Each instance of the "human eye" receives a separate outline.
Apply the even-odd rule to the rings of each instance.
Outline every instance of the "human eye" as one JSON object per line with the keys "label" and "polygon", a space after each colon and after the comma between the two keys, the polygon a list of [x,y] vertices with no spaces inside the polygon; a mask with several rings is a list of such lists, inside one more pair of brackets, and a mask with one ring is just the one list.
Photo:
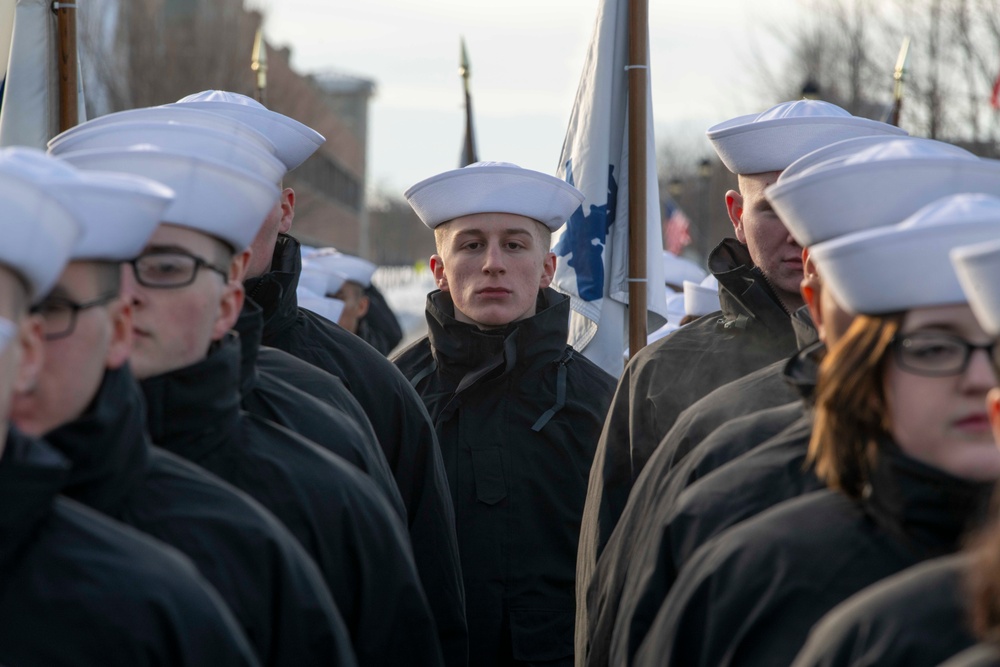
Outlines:
{"label": "human eye", "polygon": [[35,309],[41,316],[47,318],[58,317],[70,311],[71,307],[69,303],[65,301],[52,299],[44,301],[38,305]]}
{"label": "human eye", "polygon": [[938,361],[956,358],[963,355],[965,346],[958,341],[938,336],[914,336],[904,339],[904,349],[908,355],[915,359],[923,361]]}
{"label": "human eye", "polygon": [[139,267],[144,277],[149,279],[164,280],[174,279],[189,274],[193,259],[181,255],[160,254],[162,255],[150,255],[140,258]]}

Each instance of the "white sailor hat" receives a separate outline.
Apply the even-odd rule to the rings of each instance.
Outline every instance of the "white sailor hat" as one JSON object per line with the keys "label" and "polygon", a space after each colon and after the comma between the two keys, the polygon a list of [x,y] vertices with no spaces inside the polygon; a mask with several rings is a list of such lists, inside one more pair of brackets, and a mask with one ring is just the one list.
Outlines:
{"label": "white sailor hat", "polygon": [[27,169],[23,165],[22,151],[34,152],[34,148],[0,150],[0,205],[4,209],[0,220],[0,263],[24,279],[30,301],[34,301],[48,293],[62,272],[80,233],[80,225],[72,210],[61,203],[53,194],[54,189],[72,181],[72,177],[58,161],[38,153],[39,160]]}
{"label": "white sailor hat", "polygon": [[536,220],[554,231],[561,227],[584,201],[583,193],[559,178],[504,162],[484,162],[475,163],[460,169],[451,170],[423,180],[409,188],[404,195],[413,209],[424,223],[432,229],[443,223],[459,217],[481,213],[504,213],[520,215]]}
{"label": "white sailor hat", "polygon": [[995,197],[979,194],[959,194],[946,197],[927,205],[899,224],[858,232],[815,245],[810,252],[824,280],[840,304],[853,313],[881,314],[925,307],[962,303],[967,300],[949,257],[950,249],[1000,238],[1000,202]]}
{"label": "white sailor hat", "polygon": [[667,313],[667,322],[674,325],[676,329],[680,322],[687,314],[685,307],[685,297],[683,292],[668,294],[666,299]]}
{"label": "white sailor hat", "polygon": [[[983,329],[992,336],[1000,336],[1000,238],[978,244],[954,248],[951,252],[951,260],[970,306]],[[995,216],[1000,220],[1000,200],[994,200]]]}
{"label": "white sailor hat", "polygon": [[303,124],[289,117],[270,110],[251,98],[243,95],[225,91],[208,90],[184,97],[172,106],[187,106],[225,115],[249,125],[271,140],[277,149],[277,155],[289,171],[295,169],[317,150],[326,141],[322,135]]}
{"label": "white sailor hat", "polygon": [[150,146],[197,157],[210,159],[248,171],[276,184],[280,183],[286,171],[284,164],[254,141],[249,141],[235,126],[228,131],[222,132],[204,127],[174,123],[134,122],[123,122],[95,126],[65,136],[62,140],[50,147],[50,152],[59,156],[72,152],[96,149],[121,149],[133,146]]}
{"label": "white sailor hat", "polygon": [[300,274],[299,285],[321,297],[338,293],[346,280],[345,276],[341,273],[308,260],[303,260]]}
{"label": "white sailor hat", "polygon": [[700,284],[688,280],[683,281],[684,297],[685,314],[700,317],[717,311],[721,308],[718,290],[718,282],[714,275],[708,275]]}
{"label": "white sailor hat", "polygon": [[60,157],[82,170],[116,171],[142,176],[161,183],[174,191],[175,198],[162,215],[161,222],[189,228],[220,239],[239,252],[249,246],[278,197],[279,191],[275,184],[245,170],[202,157],[148,146],[135,146],[122,149],[103,149],[72,152]]}
{"label": "white sailor hat", "polygon": [[337,299],[319,296],[307,296],[297,300],[298,306],[315,313],[323,317],[332,322],[337,322],[341,315],[345,306],[345,302],[341,300]]}
{"label": "white sailor hat", "polygon": [[796,160],[816,149],[835,142],[860,136],[881,135],[906,136],[906,132],[892,125],[854,116],[838,106],[818,100],[798,100],[777,105],[759,114],[750,114],[731,119],[708,129],[707,135],[718,155],[729,170],[736,174],[751,174],[783,170]]}
{"label": "white sailor hat", "polygon": [[71,260],[125,261],[138,255],[159,223],[162,215],[173,199],[173,191],[157,182],[138,176],[116,172],[86,172],[73,168],[66,162],[47,156],[36,150],[12,147],[6,154],[10,165],[19,169],[21,173],[51,174],[51,194],[72,211],[81,228],[81,234],[71,253]]}
{"label": "white sailor hat", "polygon": [[[317,250],[306,257],[310,265],[329,274],[338,274],[341,282],[348,281],[356,283],[366,288],[370,286],[372,277],[378,266],[359,257],[342,253],[334,248],[323,248]],[[327,294],[334,294],[341,289],[339,285],[336,289],[327,288]]]}
{"label": "white sailor hat", "polygon": [[966,192],[977,192],[1000,195],[1000,162],[981,159],[957,147],[939,141],[906,137],[878,143],[853,154],[841,154],[827,161],[818,162],[787,179],[783,176],[764,192],[779,217],[799,244],[807,247],[844,234],[899,222],[923,206],[948,195]]}
{"label": "white sailor hat", "polygon": [[82,132],[89,132],[95,128],[122,123],[164,123],[205,128],[250,143],[272,155],[276,155],[277,149],[269,139],[251,126],[226,116],[194,108],[172,105],[174,106],[158,106],[126,110],[105,115],[94,118],[61,133],[48,142],[49,152],[55,154],[75,150],[71,147],[60,149],[60,145],[68,141],[74,136]]}

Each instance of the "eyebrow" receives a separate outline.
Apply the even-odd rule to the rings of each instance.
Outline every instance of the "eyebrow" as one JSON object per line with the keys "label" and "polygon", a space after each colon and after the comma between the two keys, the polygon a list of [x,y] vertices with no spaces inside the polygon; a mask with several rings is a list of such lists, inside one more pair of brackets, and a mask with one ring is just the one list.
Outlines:
{"label": "eyebrow", "polygon": [[196,254],[192,250],[176,245],[150,245],[143,249],[142,254],[153,253],[164,253],[173,252],[185,254]]}
{"label": "eyebrow", "polygon": [[[531,235],[531,231],[526,228],[516,227],[518,228],[508,228],[501,230],[501,234],[506,236],[515,235]],[[456,232],[455,237],[481,235],[487,235],[482,229],[470,229]]]}

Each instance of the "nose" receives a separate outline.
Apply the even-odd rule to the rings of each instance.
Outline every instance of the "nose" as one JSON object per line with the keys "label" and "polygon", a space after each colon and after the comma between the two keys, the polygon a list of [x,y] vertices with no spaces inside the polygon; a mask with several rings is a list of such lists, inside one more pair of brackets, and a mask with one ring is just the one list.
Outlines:
{"label": "nose", "polygon": [[120,278],[121,282],[120,289],[120,296],[128,303],[135,305],[139,305],[142,301],[142,292],[141,287],[135,279],[134,268],[131,264],[125,262],[120,265]]}
{"label": "nose", "polygon": [[984,348],[978,348],[973,350],[963,377],[963,383],[967,391],[974,392],[984,392],[998,385],[997,370],[990,351]]}
{"label": "nose", "polygon": [[505,273],[505,267],[503,253],[500,245],[491,243],[487,245],[484,257],[483,272],[491,274],[500,274]]}

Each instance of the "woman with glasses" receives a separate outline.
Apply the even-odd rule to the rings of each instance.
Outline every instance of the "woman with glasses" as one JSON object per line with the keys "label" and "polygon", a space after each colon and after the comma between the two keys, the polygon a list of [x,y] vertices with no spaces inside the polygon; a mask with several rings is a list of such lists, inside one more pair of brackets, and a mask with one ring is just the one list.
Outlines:
{"label": "woman with glasses", "polygon": [[993,338],[985,334],[969,308],[947,256],[950,248],[1000,236],[999,200],[964,194],[930,204],[899,225],[860,232],[815,245],[811,255],[839,303],[859,316],[821,364],[816,394],[816,419],[808,456],[827,489],[786,502],[718,536],[696,551],[681,572],[637,655],[637,665],[790,665],[813,625],[831,608],[869,585],[924,560],[956,551],[968,527],[986,506],[993,481],[1000,477],[1000,452],[993,443],[985,407],[986,393],[996,385]]}

